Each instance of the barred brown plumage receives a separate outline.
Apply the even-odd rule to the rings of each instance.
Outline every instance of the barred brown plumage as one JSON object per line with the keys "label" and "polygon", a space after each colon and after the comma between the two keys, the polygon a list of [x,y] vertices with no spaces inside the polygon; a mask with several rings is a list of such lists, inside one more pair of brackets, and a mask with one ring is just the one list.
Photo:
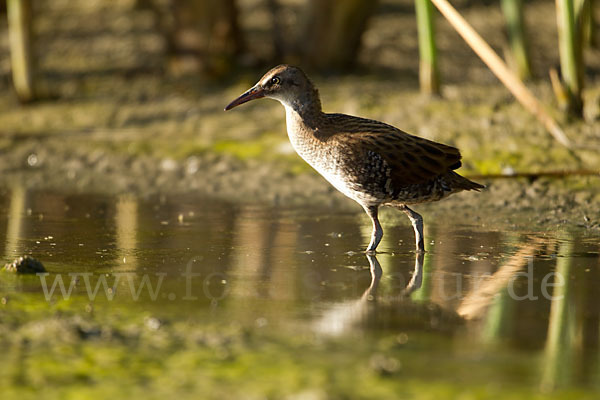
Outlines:
{"label": "barred brown plumage", "polygon": [[409,134],[383,122],[342,114],[328,114],[322,112],[318,90],[300,68],[287,65],[280,65],[267,72],[257,84],[228,105],[225,111],[254,99],[266,97],[280,101],[286,109],[286,122],[289,139],[297,153],[335,187],[347,196],[359,202],[373,221],[373,234],[366,252],[375,252],[383,234],[378,218],[378,209],[382,204],[396,207],[407,214],[414,228],[417,247],[417,251],[424,251],[422,217],[406,205],[439,200],[451,194],[464,190],[478,190],[484,187],[461,176],[453,171],[461,166],[461,154],[457,148]]}

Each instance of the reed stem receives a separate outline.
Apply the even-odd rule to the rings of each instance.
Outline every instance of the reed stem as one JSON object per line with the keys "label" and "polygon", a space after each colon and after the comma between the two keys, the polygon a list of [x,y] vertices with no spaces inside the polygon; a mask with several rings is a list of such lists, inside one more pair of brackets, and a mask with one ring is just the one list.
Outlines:
{"label": "reed stem", "polygon": [[532,75],[529,56],[523,10],[523,0],[501,0],[501,7],[505,17],[509,43],[510,51],[510,63],[513,69],[521,79],[529,79]]}
{"label": "reed stem", "polygon": [[27,102],[33,100],[35,96],[33,76],[34,64],[32,49],[32,9],[31,0],[7,0],[7,9],[9,33],[9,37],[13,83],[17,96],[21,102]]}
{"label": "reed stem", "polygon": [[581,24],[578,23],[582,14],[583,2],[577,0],[578,6],[576,9],[574,0],[556,0],[556,8],[559,43],[559,50],[562,82],[565,88],[567,95],[560,106],[571,115],[578,117],[582,117],[583,113],[583,103],[581,95],[583,83],[583,73],[581,29]]}
{"label": "reed stem", "polygon": [[428,94],[439,94],[439,72],[436,43],[435,42],[435,26],[434,21],[433,6],[430,0],[415,0],[416,15],[417,19],[420,62],[419,76],[421,91]]}

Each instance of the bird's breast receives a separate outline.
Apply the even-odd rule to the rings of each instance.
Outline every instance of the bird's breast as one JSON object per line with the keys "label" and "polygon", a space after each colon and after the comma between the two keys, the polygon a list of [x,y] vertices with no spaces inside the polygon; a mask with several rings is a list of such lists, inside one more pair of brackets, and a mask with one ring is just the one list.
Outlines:
{"label": "bird's breast", "polygon": [[347,196],[362,204],[379,203],[386,197],[385,184],[386,180],[383,160],[371,159],[365,154],[349,146],[345,146],[335,140],[324,141],[318,138],[318,133],[299,121],[292,115],[287,117],[287,127],[289,139],[296,152],[310,165],[338,190]]}

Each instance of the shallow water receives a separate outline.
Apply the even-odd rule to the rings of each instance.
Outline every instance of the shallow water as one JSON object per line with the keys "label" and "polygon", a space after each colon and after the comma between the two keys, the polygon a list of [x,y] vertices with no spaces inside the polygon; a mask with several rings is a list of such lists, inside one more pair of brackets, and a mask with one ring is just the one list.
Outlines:
{"label": "shallow water", "polygon": [[[117,313],[129,308],[142,310],[160,321],[185,321],[191,318],[219,327],[234,323],[254,329],[268,329],[292,340],[296,335],[310,335],[323,340],[358,340],[364,348],[384,337],[393,337],[399,346],[414,343],[404,360],[370,360],[392,371],[403,362],[404,377],[421,379],[457,379],[463,384],[508,384],[544,392],[562,388],[575,388],[589,394],[597,392],[600,380],[599,238],[581,228],[523,232],[515,231],[509,226],[460,225],[451,219],[429,220],[425,214],[426,255],[415,257],[413,233],[408,221],[389,213],[383,217],[385,235],[376,258],[362,253],[370,237],[370,223],[362,213],[342,213],[329,209],[292,209],[230,204],[191,197],[141,199],[26,191],[16,187],[0,193],[0,251],[6,262],[28,253],[43,262],[50,274],[29,278],[0,275],[0,295],[4,299],[23,294],[55,304],[75,298],[100,307],[111,307]],[[449,362],[456,370],[443,369]]]}

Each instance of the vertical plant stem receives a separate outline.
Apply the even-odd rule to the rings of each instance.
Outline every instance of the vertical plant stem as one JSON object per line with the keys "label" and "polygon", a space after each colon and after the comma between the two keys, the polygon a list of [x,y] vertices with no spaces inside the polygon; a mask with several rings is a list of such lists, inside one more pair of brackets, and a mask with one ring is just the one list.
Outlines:
{"label": "vertical plant stem", "polygon": [[270,12],[271,20],[274,53],[273,55],[275,62],[280,62],[284,57],[285,49],[286,49],[283,30],[280,19],[280,9],[279,4],[277,0],[267,0],[267,6]]}
{"label": "vertical plant stem", "polygon": [[579,97],[582,103],[581,107],[583,116],[583,102],[581,94],[584,86],[584,75],[585,71],[584,66],[584,58],[583,54],[585,43],[584,37],[585,17],[588,3],[589,5],[589,0],[574,0],[574,23],[575,29],[574,44],[576,61],[577,75],[579,86]]}
{"label": "vertical plant stem", "polygon": [[9,30],[9,36],[13,82],[16,93],[20,101],[25,102],[33,100],[35,96],[34,88],[33,75],[34,62],[32,51],[32,15],[31,0],[7,0],[7,10]]}
{"label": "vertical plant stem", "polygon": [[428,94],[439,94],[439,73],[436,44],[435,41],[435,26],[434,21],[433,6],[430,0],[415,0],[415,5],[417,21],[420,61],[420,67],[419,74],[421,91]]}
{"label": "vertical plant stem", "polygon": [[531,71],[530,60],[528,52],[527,39],[523,11],[523,0],[502,0],[501,5],[506,21],[510,50],[510,58],[513,64],[513,68],[521,79],[527,79],[531,77]]}
{"label": "vertical plant stem", "polygon": [[585,47],[592,47],[596,45],[594,36],[595,34],[594,11],[593,6],[594,0],[585,0],[582,5],[582,14],[581,18],[582,30],[582,40]]}
{"label": "vertical plant stem", "polygon": [[304,26],[300,30],[300,34],[295,42],[301,63],[322,70],[349,70],[355,63],[361,46],[363,34],[367,28],[368,23],[378,4],[378,0],[310,0],[305,2],[305,12],[301,19]]}
{"label": "vertical plant stem", "polygon": [[583,72],[581,44],[580,36],[581,28],[577,22],[577,17],[581,16],[581,7],[576,14],[574,0],[556,0],[556,9],[559,40],[559,47],[561,71],[562,80],[568,94],[568,103],[561,106],[571,115],[581,117],[583,110],[583,105],[581,95],[583,80]]}

